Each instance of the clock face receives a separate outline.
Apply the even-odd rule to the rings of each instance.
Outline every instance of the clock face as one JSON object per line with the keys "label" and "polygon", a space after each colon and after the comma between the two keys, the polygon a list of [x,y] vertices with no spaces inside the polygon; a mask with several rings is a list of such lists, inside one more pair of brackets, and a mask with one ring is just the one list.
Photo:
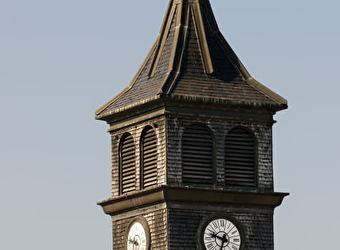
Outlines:
{"label": "clock face", "polygon": [[147,250],[148,241],[146,231],[144,227],[141,222],[137,221],[130,226],[127,237],[127,250]]}
{"label": "clock face", "polygon": [[241,246],[241,237],[239,229],[230,221],[224,218],[217,218],[213,220],[206,224],[204,229],[203,238],[203,243],[206,250],[239,250]]}

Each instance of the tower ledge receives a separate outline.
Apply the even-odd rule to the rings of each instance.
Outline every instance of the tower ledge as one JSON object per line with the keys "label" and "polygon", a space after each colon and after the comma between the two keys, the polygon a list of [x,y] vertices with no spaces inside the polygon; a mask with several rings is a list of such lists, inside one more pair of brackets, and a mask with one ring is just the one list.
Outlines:
{"label": "tower ledge", "polygon": [[219,204],[231,206],[263,207],[264,207],[273,209],[281,204],[285,196],[289,195],[288,193],[270,192],[252,192],[236,191],[216,190],[196,188],[175,187],[163,185],[156,188],[124,195],[117,198],[112,198],[96,203],[101,206],[106,214],[115,215],[138,208],[149,206],[154,204],[178,202],[194,204],[194,203],[209,204]]}

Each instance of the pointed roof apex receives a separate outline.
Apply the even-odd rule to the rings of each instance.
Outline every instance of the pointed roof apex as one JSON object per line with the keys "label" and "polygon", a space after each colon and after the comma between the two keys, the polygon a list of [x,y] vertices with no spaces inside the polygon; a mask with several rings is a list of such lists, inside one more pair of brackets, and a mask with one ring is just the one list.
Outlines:
{"label": "pointed roof apex", "polygon": [[96,112],[96,119],[108,120],[106,118],[136,106],[142,105],[151,101],[165,97],[175,99],[189,99],[193,101],[216,102],[233,105],[262,106],[275,111],[287,108],[287,101],[283,98],[252,78],[220,32],[208,0],[170,0],[161,29],[156,41],[136,75],[128,87]]}

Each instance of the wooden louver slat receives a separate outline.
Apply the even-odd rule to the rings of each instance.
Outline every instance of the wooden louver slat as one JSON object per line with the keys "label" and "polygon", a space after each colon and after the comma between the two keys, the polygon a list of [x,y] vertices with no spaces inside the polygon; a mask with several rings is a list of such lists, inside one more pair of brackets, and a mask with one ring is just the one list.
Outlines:
{"label": "wooden louver slat", "polygon": [[183,183],[192,184],[213,184],[213,144],[212,137],[208,129],[200,125],[196,124],[187,128],[184,132],[182,142],[182,179]]}
{"label": "wooden louver slat", "polygon": [[255,143],[253,135],[247,130],[243,128],[235,128],[230,131],[226,138],[225,145],[225,180],[226,186],[247,187],[256,187],[256,178],[255,149]]}
{"label": "wooden louver slat", "polygon": [[142,138],[142,169],[141,167],[142,173],[142,188],[145,188],[157,184],[157,140],[156,135],[152,127],[147,127],[144,131]]}
{"label": "wooden louver slat", "polygon": [[121,139],[123,140],[121,144],[120,153],[121,160],[120,161],[120,187],[121,193],[125,193],[127,192],[134,191],[136,188],[136,176],[135,155],[135,146],[134,141],[131,134],[127,134]]}

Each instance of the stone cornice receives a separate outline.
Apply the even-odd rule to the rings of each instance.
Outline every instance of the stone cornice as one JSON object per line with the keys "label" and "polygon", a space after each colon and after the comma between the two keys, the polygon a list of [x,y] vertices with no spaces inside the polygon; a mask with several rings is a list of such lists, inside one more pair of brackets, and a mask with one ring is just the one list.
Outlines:
{"label": "stone cornice", "polygon": [[288,193],[268,192],[249,192],[237,191],[217,190],[181,187],[161,186],[156,188],[120,196],[116,198],[112,198],[96,203],[101,206],[106,214],[113,215],[119,214],[126,211],[130,211],[134,209],[161,203],[181,202],[184,203],[199,203],[220,204],[234,206],[257,207],[265,207],[273,209],[281,204],[285,196],[289,195]]}

